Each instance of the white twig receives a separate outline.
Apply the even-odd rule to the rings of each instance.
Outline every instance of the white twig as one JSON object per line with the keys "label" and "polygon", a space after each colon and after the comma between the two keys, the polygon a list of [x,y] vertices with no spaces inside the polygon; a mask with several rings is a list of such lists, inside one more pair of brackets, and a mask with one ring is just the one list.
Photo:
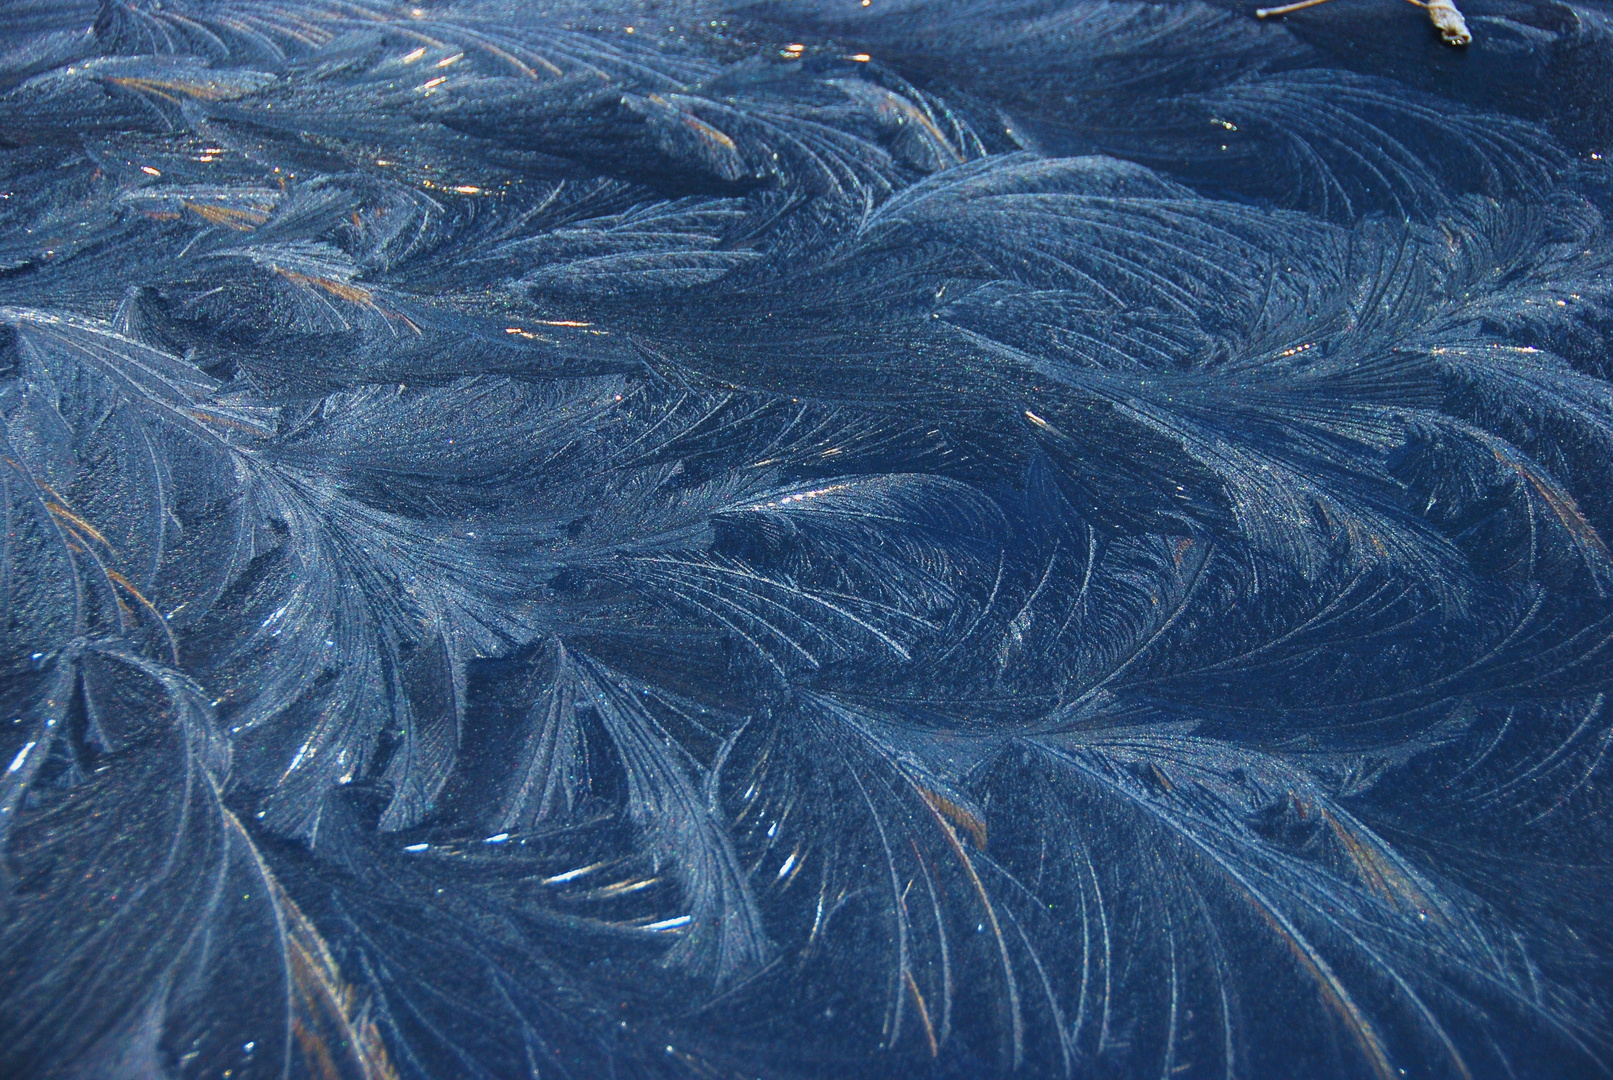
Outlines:
{"label": "white twig", "polygon": [[[1447,44],[1458,46],[1471,44],[1472,36],[1461,13],[1452,0],[1407,0],[1412,4],[1425,10],[1430,20]],[[1277,7],[1256,9],[1257,18],[1284,15],[1327,2],[1327,0],[1300,0],[1296,2]]]}
{"label": "white twig", "polygon": [[1430,20],[1439,31],[1445,43],[1458,46],[1471,44],[1472,36],[1461,13],[1452,0],[1409,0],[1414,4],[1426,10]]}

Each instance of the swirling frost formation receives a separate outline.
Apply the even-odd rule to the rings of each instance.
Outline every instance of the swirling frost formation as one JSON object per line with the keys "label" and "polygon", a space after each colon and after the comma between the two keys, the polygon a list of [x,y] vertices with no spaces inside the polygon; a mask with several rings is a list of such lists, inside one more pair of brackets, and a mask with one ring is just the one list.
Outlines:
{"label": "swirling frost formation", "polygon": [[1613,13],[1592,1],[1464,3],[1478,40],[1459,54],[1397,0],[1331,4],[1272,26],[1199,0],[793,0],[757,5],[417,0],[2,0],[0,32],[0,1074],[23,1078],[1592,1077],[1613,1064],[1609,779],[1613,494]]}

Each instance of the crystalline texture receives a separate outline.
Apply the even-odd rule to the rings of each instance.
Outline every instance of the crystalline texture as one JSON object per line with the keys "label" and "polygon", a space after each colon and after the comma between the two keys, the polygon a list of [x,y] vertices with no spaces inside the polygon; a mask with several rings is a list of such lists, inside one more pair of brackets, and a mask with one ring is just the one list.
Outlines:
{"label": "crystalline texture", "polygon": [[474,0],[0,0],[0,959],[0,1074],[9,1077],[1202,1077],[1605,1076],[1613,1059],[1607,694],[1613,687],[1613,237],[1613,15],[1601,4],[1466,4],[1474,40],[1456,52],[1400,0],[1330,4],[1271,21],[1213,2],[806,0],[747,6]]}

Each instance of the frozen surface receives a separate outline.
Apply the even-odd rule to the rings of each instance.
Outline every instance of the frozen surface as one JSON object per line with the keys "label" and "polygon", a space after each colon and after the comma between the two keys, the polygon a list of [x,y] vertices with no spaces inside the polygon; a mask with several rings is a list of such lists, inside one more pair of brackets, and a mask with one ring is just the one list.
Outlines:
{"label": "frozen surface", "polygon": [[1613,236],[1613,11],[1592,1],[1464,3],[1473,45],[1444,46],[1423,12],[1396,0],[1341,0],[1276,21],[1213,3],[847,0],[729,5],[310,0],[0,0],[0,1076],[84,1078],[1129,1078],[1601,1077],[1613,1059],[1609,740],[1613,740]]}

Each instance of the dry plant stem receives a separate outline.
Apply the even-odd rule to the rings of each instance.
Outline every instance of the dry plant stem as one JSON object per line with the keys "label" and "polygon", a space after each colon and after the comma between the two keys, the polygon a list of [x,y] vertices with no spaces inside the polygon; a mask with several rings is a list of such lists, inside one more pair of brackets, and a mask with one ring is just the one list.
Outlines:
{"label": "dry plant stem", "polygon": [[1298,2],[1278,7],[1257,9],[1256,13],[1257,17],[1262,19],[1273,16],[1283,15],[1328,2],[1328,0],[1300,0]]}
{"label": "dry plant stem", "polygon": [[1439,31],[1445,43],[1452,45],[1466,45],[1471,43],[1472,36],[1461,13],[1452,0],[1428,0],[1427,4],[1415,0],[1409,1],[1426,10],[1430,20]]}
{"label": "dry plant stem", "polygon": [[[1466,45],[1471,43],[1472,37],[1464,18],[1452,0],[1407,0],[1412,4],[1427,11],[1430,20],[1448,45]],[[1328,2],[1328,0],[1300,0],[1298,2],[1272,8],[1257,9],[1256,16],[1262,19],[1273,16],[1284,15]]]}

